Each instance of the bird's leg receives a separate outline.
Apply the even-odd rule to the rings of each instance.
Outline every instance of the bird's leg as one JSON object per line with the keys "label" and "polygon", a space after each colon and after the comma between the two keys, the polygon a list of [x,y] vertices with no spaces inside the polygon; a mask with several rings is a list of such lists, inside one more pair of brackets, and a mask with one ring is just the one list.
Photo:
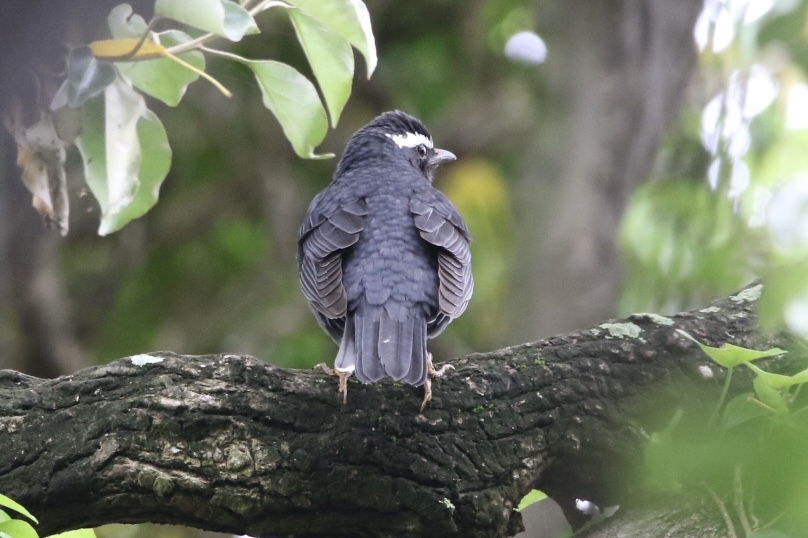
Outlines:
{"label": "bird's leg", "polygon": [[338,392],[343,395],[343,404],[347,404],[347,385],[348,379],[353,373],[349,371],[341,371],[330,368],[324,363],[315,364],[315,368],[319,367],[324,373],[331,376],[335,376],[339,378],[339,388]]}
{"label": "bird's leg", "polygon": [[422,414],[427,404],[432,398],[431,381],[428,376],[424,384],[424,397],[422,403],[420,407],[420,411]]}
{"label": "bird's leg", "polygon": [[339,392],[343,397],[343,404],[347,404],[347,385],[348,379],[352,374],[352,372],[346,372],[342,371],[337,374],[339,378]]}
{"label": "bird's leg", "polygon": [[423,412],[427,404],[432,398],[431,379],[442,377],[449,370],[455,369],[451,364],[445,364],[439,369],[435,369],[432,362],[432,354],[427,351],[427,378],[424,384],[424,398],[420,408],[420,412]]}

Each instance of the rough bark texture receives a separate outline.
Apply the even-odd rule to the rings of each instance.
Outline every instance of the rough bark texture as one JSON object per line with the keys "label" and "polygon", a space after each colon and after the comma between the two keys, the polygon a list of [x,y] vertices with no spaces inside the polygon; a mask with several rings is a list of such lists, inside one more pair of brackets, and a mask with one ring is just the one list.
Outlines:
{"label": "rough bark texture", "polygon": [[[753,310],[759,284],[708,309],[667,318],[645,315],[542,341],[454,360],[455,370],[435,384],[435,398],[423,415],[418,413],[420,394],[409,386],[350,383],[347,406],[339,402],[335,380],[319,372],[280,369],[248,356],[224,355],[184,356],[164,351],[122,360],[48,381],[6,370],[0,372],[0,489],[40,516],[42,534],[112,522],[163,522],[252,535],[338,536],[499,536],[516,533],[522,522],[513,507],[532,486],[544,490],[569,510],[575,497],[622,504],[633,536],[655,536],[671,513],[626,505],[648,427],[649,394],[662,420],[689,395],[684,386],[708,394],[723,381],[721,373],[707,380],[697,370],[706,358],[674,329],[683,328],[703,341],[717,345],[727,340],[746,347],[795,346],[786,336],[763,336],[755,330]],[[627,536],[590,530],[586,536]],[[620,525],[620,516],[608,524]]]}

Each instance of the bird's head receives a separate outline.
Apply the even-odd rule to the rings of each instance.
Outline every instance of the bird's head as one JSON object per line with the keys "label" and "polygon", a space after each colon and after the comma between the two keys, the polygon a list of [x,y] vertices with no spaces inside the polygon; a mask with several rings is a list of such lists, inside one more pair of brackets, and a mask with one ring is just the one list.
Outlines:
{"label": "bird's head", "polygon": [[409,114],[397,110],[383,113],[357,132],[348,143],[337,170],[338,175],[366,159],[375,158],[410,164],[420,170],[429,181],[433,181],[434,171],[439,165],[457,159],[452,152],[434,147],[431,136],[422,122]]}

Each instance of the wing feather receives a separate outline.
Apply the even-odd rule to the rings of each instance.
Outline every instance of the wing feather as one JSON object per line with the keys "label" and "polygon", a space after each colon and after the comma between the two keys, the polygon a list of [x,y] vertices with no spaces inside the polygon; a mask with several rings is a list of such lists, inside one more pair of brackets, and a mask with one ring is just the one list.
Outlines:
{"label": "wing feather", "polygon": [[440,322],[434,325],[429,335],[433,336],[441,331],[451,319],[458,317],[466,308],[473,292],[474,285],[471,270],[470,234],[462,219],[448,200],[442,197],[432,204],[416,200],[411,201],[410,209],[414,216],[414,222],[422,238],[438,248],[439,305],[440,311]]}
{"label": "wing feather", "polygon": [[305,219],[299,234],[299,256],[300,282],[304,293],[314,310],[327,319],[336,319],[344,317],[347,312],[347,297],[343,282],[342,267],[342,257],[345,250],[356,243],[364,226],[364,217],[367,213],[367,204],[361,199],[342,205],[327,215],[322,214],[313,207]]}

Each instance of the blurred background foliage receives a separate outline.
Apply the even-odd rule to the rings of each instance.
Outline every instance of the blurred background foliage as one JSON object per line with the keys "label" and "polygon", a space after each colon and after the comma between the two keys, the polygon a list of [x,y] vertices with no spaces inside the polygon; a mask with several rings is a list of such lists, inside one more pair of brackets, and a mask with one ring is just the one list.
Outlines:
{"label": "blurred background foliage", "polygon": [[[382,111],[399,108],[418,116],[429,126],[437,145],[454,151],[460,159],[442,170],[435,184],[455,202],[474,235],[473,257],[476,291],[468,311],[431,345],[438,360],[544,337],[636,311],[673,312],[703,305],[765,275],[764,321],[808,333],[808,4],[805,0],[487,1],[478,0],[368,1],[380,63],[369,81],[359,55],[353,92],[342,118],[318,151],[340,153],[348,136]],[[100,212],[76,172],[71,177],[71,233],[64,239],[43,228],[18,177],[13,140],[0,131],[0,366],[49,377],[128,355],[164,349],[190,354],[227,352],[247,353],[281,366],[301,368],[332,359],[337,349],[317,327],[297,286],[296,231],[312,196],[326,185],[337,161],[303,161],[296,156],[266,108],[247,68],[211,59],[207,69],[235,94],[228,100],[206,83],[194,83],[176,109],[149,100],[166,128],[175,157],[154,210],[108,238],[95,235]],[[57,73],[66,48],[106,36],[105,16],[117,2],[77,0],[51,5],[13,0],[0,4],[0,65],[7,74],[44,64]],[[288,19],[273,9],[258,19],[263,33],[231,46],[234,54],[282,60],[311,75]],[[511,36],[520,31],[536,32],[546,44],[547,61],[532,65],[502,52]],[[15,77],[5,77],[0,97],[25,88]],[[149,17],[152,1],[132,1],[136,12]],[[81,169],[75,152],[67,158],[74,173]]]}
{"label": "blurred background foliage", "polygon": [[[283,366],[304,367],[333,358],[333,345],[315,324],[298,289],[295,258],[297,228],[311,197],[329,181],[336,161],[304,161],[295,156],[271,115],[262,105],[251,73],[244,67],[212,59],[208,70],[235,94],[228,100],[207,84],[194,84],[176,109],[149,100],[169,132],[174,155],[170,175],[162,187],[159,203],[149,214],[108,238],[94,234],[100,212],[82,184],[78,155],[69,154],[73,208],[70,235],[41,257],[31,247],[54,240],[35,223],[32,240],[21,247],[32,260],[33,271],[18,272],[22,264],[8,258],[4,267],[9,284],[2,321],[3,365],[51,376],[80,361],[101,362],[147,350],[178,349],[188,353],[244,352]],[[514,228],[507,173],[514,168],[513,157],[496,144],[478,152],[492,133],[456,132],[466,127],[458,119],[454,128],[439,121],[458,98],[479,107],[485,92],[493,92],[487,81],[517,86],[526,98],[535,72],[502,64],[503,20],[531,12],[524,3],[460,5],[449,2],[430,3],[427,18],[422,9],[390,2],[370,2],[370,7],[382,63],[371,81],[364,80],[364,65],[358,65],[354,92],[338,128],[330,134],[320,151],[338,153],[351,133],[382,111],[399,107],[419,116],[431,127],[438,143],[459,153],[460,162],[444,170],[437,184],[454,200],[475,232],[474,255],[477,294],[468,314],[437,343],[441,358],[486,348],[505,333],[509,267],[512,262]],[[277,10],[260,16],[263,35],[231,45],[232,52],[248,57],[267,57],[286,62],[311,75],[288,18]],[[85,5],[92,15],[76,38],[65,37],[67,45],[106,36],[104,8]],[[4,137],[4,199],[16,196],[20,206],[27,196],[14,183],[13,145]],[[26,308],[56,310],[63,316],[55,335],[20,314]],[[56,291],[31,300],[42,263],[54,269],[47,277]],[[149,2],[135,3],[135,11],[149,17]],[[25,241],[12,235],[17,223],[8,223],[6,241]],[[30,345],[42,335],[54,344]],[[459,25],[458,13],[470,18]]]}
{"label": "blurred background foliage", "polygon": [[[472,229],[476,291],[469,310],[434,346],[440,358],[551,335],[640,309],[666,313],[704,304],[760,275],[782,276],[790,283],[765,298],[770,321],[805,327],[808,291],[808,271],[802,271],[808,237],[803,185],[808,162],[806,3],[795,0],[689,0],[674,7],[650,0],[638,11],[627,2],[398,2],[370,0],[370,8],[380,62],[369,81],[359,55],[352,97],[337,128],[331,131],[319,151],[339,153],[350,134],[383,110],[401,108],[424,119],[439,145],[457,152],[460,161],[443,169],[436,184],[454,200]],[[155,210],[108,238],[94,234],[100,211],[82,183],[77,152],[68,155],[72,196],[71,234],[62,241],[40,227],[17,180],[13,142],[3,134],[2,235],[0,338],[3,365],[42,375],[55,375],[85,364],[161,348],[191,353],[243,352],[286,366],[303,368],[331,357],[335,349],[315,325],[297,288],[296,230],[310,198],[328,182],[336,161],[307,161],[297,158],[266,108],[247,67],[211,58],[207,69],[235,94],[228,100],[207,83],[194,83],[178,108],[149,100],[166,127],[175,157]],[[3,19],[17,22],[4,37],[3,65],[13,72],[44,65],[59,66],[67,47],[106,37],[105,17],[115,2],[72,1],[55,8],[9,2]],[[230,46],[237,55],[281,60],[312,76],[287,16],[272,9],[259,17],[263,33]],[[504,52],[512,35],[527,31],[540,35],[546,56],[531,64],[523,55]],[[135,13],[150,17],[151,1],[134,2]],[[7,82],[0,96],[26,89]],[[52,18],[68,21],[57,32]]]}

